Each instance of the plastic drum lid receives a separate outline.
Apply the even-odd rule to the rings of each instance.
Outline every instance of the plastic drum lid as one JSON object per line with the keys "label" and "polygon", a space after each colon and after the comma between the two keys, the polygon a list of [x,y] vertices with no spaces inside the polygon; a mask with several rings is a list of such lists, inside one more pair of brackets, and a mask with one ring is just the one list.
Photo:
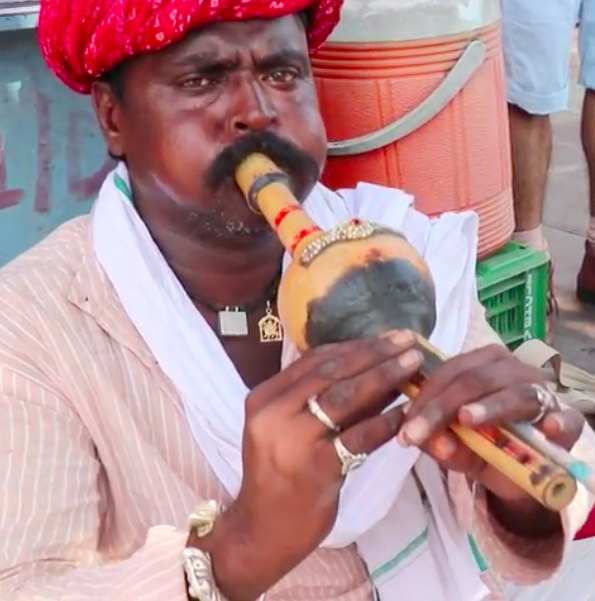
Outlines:
{"label": "plastic drum lid", "polygon": [[341,13],[341,20],[331,36],[328,42],[341,43],[374,43],[408,41],[429,38],[436,38],[469,32],[492,24],[500,19],[499,0],[346,0]]}

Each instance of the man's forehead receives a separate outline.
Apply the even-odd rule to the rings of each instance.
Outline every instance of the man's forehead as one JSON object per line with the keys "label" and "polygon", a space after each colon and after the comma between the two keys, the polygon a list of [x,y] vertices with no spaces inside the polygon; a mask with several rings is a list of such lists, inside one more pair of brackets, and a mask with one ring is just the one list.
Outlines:
{"label": "man's forehead", "polygon": [[241,22],[222,22],[213,24],[190,33],[180,42],[165,49],[162,54],[176,60],[182,60],[186,57],[190,58],[198,55],[215,59],[247,50],[258,55],[287,52],[308,54],[307,40],[305,30],[296,14],[281,18],[268,20],[259,19]]}

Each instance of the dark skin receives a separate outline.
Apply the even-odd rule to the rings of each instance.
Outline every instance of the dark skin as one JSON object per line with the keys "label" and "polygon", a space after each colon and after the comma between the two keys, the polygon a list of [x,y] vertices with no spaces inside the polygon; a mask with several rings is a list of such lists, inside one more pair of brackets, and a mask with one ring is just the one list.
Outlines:
{"label": "dark skin", "polygon": [[[211,534],[200,540],[191,534],[188,543],[211,553],[218,586],[229,601],[252,601],[276,583],[319,546],[335,522],[343,477],[332,442],[334,435],[307,410],[307,399],[315,394],[322,409],[341,429],[341,440],[350,451],[370,453],[395,437],[404,445],[414,444],[435,458],[444,469],[462,472],[486,489],[493,516],[513,532],[530,538],[547,538],[560,532],[560,520],[450,437],[446,427],[455,420],[471,425],[533,418],[540,409],[531,383],[542,383],[541,373],[518,362],[505,348],[489,347],[455,357],[437,370],[406,417],[400,407],[383,413],[403,383],[419,371],[422,359],[413,348],[413,338],[404,331],[309,351],[279,374],[280,346],[260,344],[255,334],[260,311],[251,316],[251,337],[221,341],[246,383],[253,389],[247,400],[243,444],[243,478],[237,498],[218,520]],[[97,83],[93,90],[94,106],[111,154],[126,158],[137,208],[165,257],[189,293],[217,305],[243,305],[259,297],[278,269],[282,254],[280,244],[260,217],[250,212],[238,190],[229,180],[214,190],[206,186],[205,175],[220,152],[251,132],[266,131],[275,133],[306,153],[322,168],[326,152],[326,139],[315,93],[304,28],[295,16],[275,20],[216,24],[160,52],[137,57],[127,67],[125,97],[119,98],[107,83]],[[573,411],[557,411],[548,415],[539,426],[548,437],[570,450],[582,431],[582,418]],[[198,302],[197,308],[211,325],[216,317]],[[313,184],[313,180],[302,185],[303,196]]]}

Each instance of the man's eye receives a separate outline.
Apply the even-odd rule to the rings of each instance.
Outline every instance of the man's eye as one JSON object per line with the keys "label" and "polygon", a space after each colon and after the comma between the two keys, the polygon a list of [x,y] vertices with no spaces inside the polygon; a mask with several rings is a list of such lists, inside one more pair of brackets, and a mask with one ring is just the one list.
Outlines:
{"label": "man's eye", "polygon": [[278,69],[268,74],[269,79],[276,83],[280,83],[285,84],[291,83],[298,78],[299,74],[296,69]]}
{"label": "man's eye", "polygon": [[216,79],[211,77],[201,76],[192,76],[184,79],[180,83],[181,87],[186,88],[200,89],[204,89],[215,85],[220,82]]}

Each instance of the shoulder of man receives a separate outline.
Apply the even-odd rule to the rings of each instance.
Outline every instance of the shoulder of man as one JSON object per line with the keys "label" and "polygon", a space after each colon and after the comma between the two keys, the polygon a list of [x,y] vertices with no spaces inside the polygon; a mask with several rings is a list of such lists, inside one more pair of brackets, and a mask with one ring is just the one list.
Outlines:
{"label": "shoulder of man", "polygon": [[89,228],[90,224],[89,215],[81,217],[65,222],[37,244],[14,259],[0,269],[0,298],[10,291],[27,295],[38,279],[42,279],[46,284],[51,281],[54,286],[70,281],[82,262],[85,252],[91,249]]}
{"label": "shoulder of man", "polygon": [[[31,340],[27,341],[29,336],[33,337],[40,326],[46,326],[53,322],[57,328],[62,320],[68,317],[69,295],[78,274],[85,262],[92,254],[89,229],[90,219],[86,216],[65,223],[36,245],[0,269],[0,345],[5,349],[18,349]],[[40,343],[39,337],[34,338]]]}

